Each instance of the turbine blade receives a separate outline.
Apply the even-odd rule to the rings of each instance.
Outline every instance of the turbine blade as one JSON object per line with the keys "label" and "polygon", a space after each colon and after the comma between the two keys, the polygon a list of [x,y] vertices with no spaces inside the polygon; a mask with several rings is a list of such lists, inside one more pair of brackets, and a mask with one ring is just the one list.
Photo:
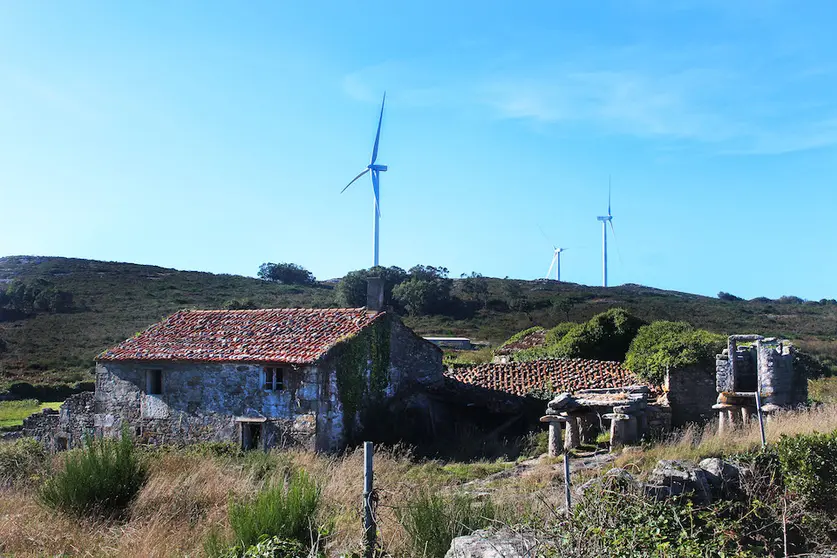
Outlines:
{"label": "turbine blade", "polygon": [[385,101],[386,97],[386,93],[384,93],[376,135],[370,164],[375,164],[377,157],[379,142],[383,114]]}
{"label": "turbine blade", "polygon": [[612,220],[609,220],[611,230],[614,241],[614,243],[616,247],[617,255],[621,266],[622,264],[623,266],[623,261],[621,256],[621,252],[619,248],[618,240],[616,236],[615,231]]}
{"label": "turbine blade", "polygon": [[381,215],[380,208],[380,202],[379,198],[380,194],[379,183],[379,171],[373,171],[371,175],[373,184],[373,191],[375,203],[375,207],[378,217],[382,216]]}
{"label": "turbine blade", "polygon": [[609,179],[608,200],[608,216],[612,215],[611,214],[611,178],[609,174]]}
{"label": "turbine blade", "polygon": [[370,170],[371,169],[367,168],[365,170],[360,173],[342,189],[340,193],[342,194],[346,189]]}
{"label": "turbine blade", "polygon": [[549,279],[549,277],[552,271],[558,256],[556,253],[553,257],[552,261],[546,274],[545,279]]}

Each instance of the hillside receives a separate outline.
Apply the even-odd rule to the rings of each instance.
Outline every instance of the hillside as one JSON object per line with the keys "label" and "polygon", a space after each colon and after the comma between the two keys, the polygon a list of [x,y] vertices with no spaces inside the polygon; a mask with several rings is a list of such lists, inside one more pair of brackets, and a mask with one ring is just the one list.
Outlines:
{"label": "hillside", "polygon": [[[181,308],[220,308],[233,299],[249,299],[258,307],[325,307],[337,305],[333,281],[304,287],[281,285],[247,277],[183,271],[143,265],[62,258],[13,256],[0,259],[0,290],[15,279],[27,282],[43,279],[73,296],[72,308],[66,313],[42,312],[24,315],[0,311],[0,387],[16,381],[57,384],[90,379],[92,360],[97,353]],[[833,356],[837,353],[837,302],[768,301],[730,301],[633,285],[605,288],[553,282],[487,279],[488,291],[484,308],[461,302],[450,309],[450,316],[405,317],[405,321],[420,333],[455,334],[496,343],[531,325],[551,326],[563,321],[580,321],[613,307],[623,307],[646,320],[683,320],[718,333],[749,332],[798,338],[812,352]],[[454,294],[458,294],[460,281],[455,280]]]}

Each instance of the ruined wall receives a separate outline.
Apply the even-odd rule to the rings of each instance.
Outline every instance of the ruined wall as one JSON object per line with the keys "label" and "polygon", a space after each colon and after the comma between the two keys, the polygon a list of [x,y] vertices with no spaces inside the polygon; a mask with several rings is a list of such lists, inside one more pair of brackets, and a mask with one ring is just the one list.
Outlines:
{"label": "ruined wall", "polygon": [[442,351],[435,345],[418,336],[397,318],[391,317],[391,338],[390,343],[392,387],[397,390],[405,380],[409,383],[416,383],[426,386],[437,386],[443,382],[444,367],[442,361]]}
{"label": "ruined wall", "polygon": [[41,412],[32,415],[24,420],[22,429],[24,435],[32,437],[40,442],[50,451],[55,451],[74,448],[82,445],[86,436],[92,436],[94,432],[93,416],[94,404],[94,392],[83,392],[67,398],[57,411],[52,409],[45,409]]}
{"label": "ruined wall", "polygon": [[670,371],[666,378],[664,387],[671,410],[671,425],[676,426],[681,426],[691,422],[701,423],[709,420],[715,415],[712,406],[716,400],[717,395],[716,386],[716,377],[710,367],[695,365],[686,368]]}
{"label": "ruined wall", "polygon": [[758,355],[758,376],[765,405],[772,404],[782,407],[793,407],[807,403],[807,380],[801,370],[794,370],[793,363],[793,347],[788,343],[771,338],[757,341],[755,349]]}
{"label": "ruined wall", "polygon": [[[94,425],[98,435],[117,436],[125,422],[139,439],[151,443],[188,443],[200,441],[222,441],[239,443],[241,434],[238,418],[265,419],[262,444],[268,447],[295,444],[313,448],[316,434],[316,415],[319,405],[319,380],[316,368],[285,369],[284,377],[285,389],[273,392],[264,390],[262,384],[262,366],[249,364],[139,363],[107,363],[97,364]],[[146,375],[150,369],[162,369],[162,395],[146,394]]]}

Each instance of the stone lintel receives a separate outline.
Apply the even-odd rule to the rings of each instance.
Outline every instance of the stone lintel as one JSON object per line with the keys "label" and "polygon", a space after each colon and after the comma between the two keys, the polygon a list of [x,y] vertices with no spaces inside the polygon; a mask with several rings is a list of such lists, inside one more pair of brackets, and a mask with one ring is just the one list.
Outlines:
{"label": "stone lintel", "polygon": [[540,422],[547,423],[553,422],[562,423],[567,422],[568,419],[566,417],[555,415],[546,415],[539,418]]}

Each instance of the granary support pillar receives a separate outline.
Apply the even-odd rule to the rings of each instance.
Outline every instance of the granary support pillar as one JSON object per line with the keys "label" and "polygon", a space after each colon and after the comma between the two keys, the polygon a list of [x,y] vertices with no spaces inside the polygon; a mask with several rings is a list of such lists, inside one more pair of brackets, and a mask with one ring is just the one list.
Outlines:
{"label": "granary support pillar", "polygon": [[539,421],[548,423],[549,432],[548,443],[548,453],[549,457],[556,457],[562,453],[563,449],[561,425],[568,420],[564,417],[553,415],[544,415]]}
{"label": "granary support pillar", "polygon": [[578,418],[574,413],[565,413],[561,415],[566,418],[566,434],[564,444],[565,451],[577,448],[581,446]]}

